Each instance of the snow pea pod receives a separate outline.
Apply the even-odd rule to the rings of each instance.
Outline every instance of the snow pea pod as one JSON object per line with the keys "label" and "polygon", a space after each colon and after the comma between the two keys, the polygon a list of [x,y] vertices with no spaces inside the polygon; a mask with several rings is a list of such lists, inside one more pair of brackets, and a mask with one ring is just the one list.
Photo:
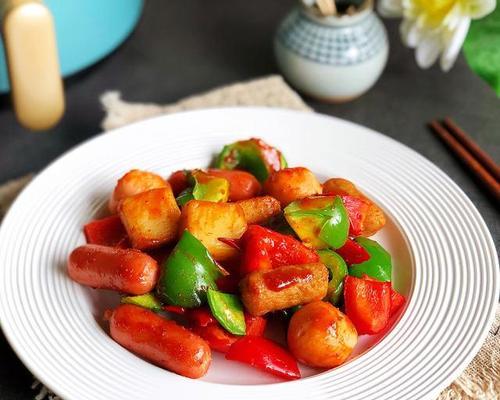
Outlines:
{"label": "snow pea pod", "polygon": [[220,292],[209,288],[207,297],[209,306],[212,313],[219,323],[229,332],[236,335],[246,335],[246,324],[242,305],[238,297],[234,295]]}

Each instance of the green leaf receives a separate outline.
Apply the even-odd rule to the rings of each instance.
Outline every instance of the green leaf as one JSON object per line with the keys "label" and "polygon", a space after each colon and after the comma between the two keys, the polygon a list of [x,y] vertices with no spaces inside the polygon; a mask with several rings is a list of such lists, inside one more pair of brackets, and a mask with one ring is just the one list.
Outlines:
{"label": "green leaf", "polygon": [[463,47],[465,57],[471,69],[491,86],[500,97],[500,7],[496,7],[495,11],[482,19],[472,21],[468,34]]}

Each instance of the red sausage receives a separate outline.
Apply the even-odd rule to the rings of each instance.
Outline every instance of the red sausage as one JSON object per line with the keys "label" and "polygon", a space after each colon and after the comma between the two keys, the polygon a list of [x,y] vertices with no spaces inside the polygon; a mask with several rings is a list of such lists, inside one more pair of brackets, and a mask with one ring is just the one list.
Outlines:
{"label": "red sausage", "polygon": [[211,175],[227,179],[230,185],[229,196],[229,201],[236,201],[243,200],[255,197],[261,192],[262,187],[258,180],[251,174],[247,172],[238,170],[229,170],[209,169],[208,172]]}
{"label": "red sausage", "polygon": [[89,244],[76,248],[70,255],[68,261],[68,272],[70,277],[77,282],[95,288],[116,290],[136,295],[144,294],[152,290],[156,284],[159,271],[158,263],[151,257],[137,250],[131,249],[123,249],[97,245]]}
{"label": "red sausage", "polygon": [[173,321],[163,318],[151,311],[134,305],[124,304],[114,310],[110,319],[110,334],[114,340],[129,350],[161,367],[190,378],[198,378],[203,376],[207,371],[211,361],[211,352],[207,342],[200,337]]}

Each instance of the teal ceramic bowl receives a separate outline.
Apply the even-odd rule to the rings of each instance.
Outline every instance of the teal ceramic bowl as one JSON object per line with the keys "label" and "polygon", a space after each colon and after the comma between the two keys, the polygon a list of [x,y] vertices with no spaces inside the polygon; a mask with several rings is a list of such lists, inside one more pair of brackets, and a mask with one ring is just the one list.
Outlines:
{"label": "teal ceramic bowl", "polygon": [[[55,23],[61,72],[63,76],[71,75],[89,66],[103,58],[123,42],[132,31],[140,16],[144,0],[43,0],[52,13]],[[9,82],[2,41],[0,39],[0,93],[9,92]]]}

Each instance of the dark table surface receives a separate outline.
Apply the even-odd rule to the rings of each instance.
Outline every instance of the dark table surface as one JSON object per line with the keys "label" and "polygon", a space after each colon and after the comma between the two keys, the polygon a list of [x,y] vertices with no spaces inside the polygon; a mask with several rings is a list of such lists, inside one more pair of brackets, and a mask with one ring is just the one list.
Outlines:
{"label": "dark table surface", "polygon": [[[221,0],[209,3],[200,0],[180,1],[147,1],[140,22],[131,37],[111,55],[96,65],[66,80],[67,111],[61,123],[48,133],[38,134],[29,133],[17,125],[7,96],[0,96],[0,183],[33,171],[38,171],[63,152],[84,140],[99,133],[103,114],[98,99],[101,93],[110,89],[120,90],[126,100],[166,103],[222,85],[278,72],[273,58],[272,39],[275,27],[295,1],[272,1]],[[403,47],[399,40],[397,21],[385,21],[390,35],[391,49],[388,65],[381,78],[372,90],[354,102],[340,105],[323,104],[307,99],[308,103],[317,111],[354,121],[389,135],[421,153],[441,168],[461,187],[480,211],[498,244],[500,228],[498,208],[476,184],[475,180],[432,134],[424,126],[432,118],[450,115],[471,134],[476,141],[498,161],[500,157],[500,100],[469,68],[461,56],[451,72],[444,74],[438,68],[422,71],[415,64],[412,51]],[[0,334],[0,400],[32,399],[35,393],[30,389],[32,378]]]}

